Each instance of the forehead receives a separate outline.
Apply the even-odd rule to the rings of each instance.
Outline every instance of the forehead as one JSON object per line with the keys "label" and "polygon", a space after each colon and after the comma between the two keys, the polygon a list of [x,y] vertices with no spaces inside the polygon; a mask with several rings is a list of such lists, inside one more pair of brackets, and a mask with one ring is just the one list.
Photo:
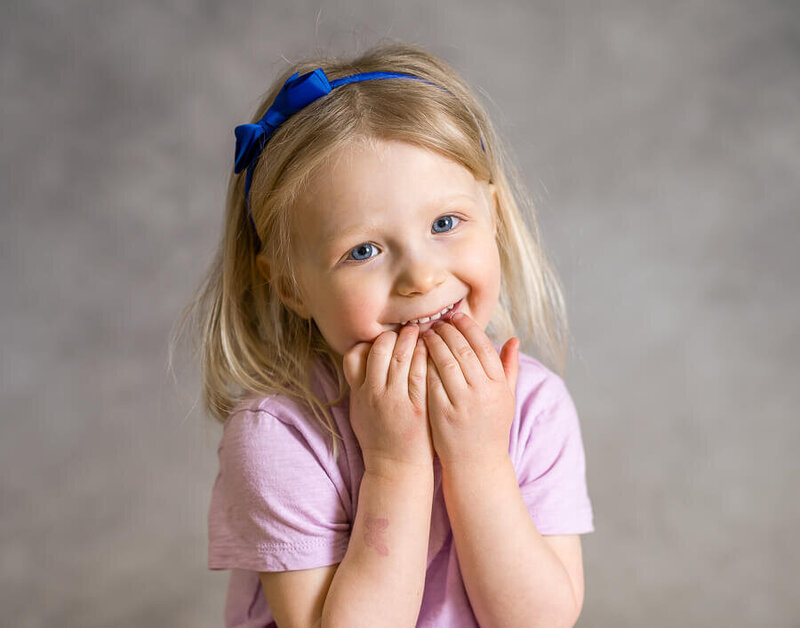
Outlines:
{"label": "forehead", "polygon": [[296,219],[297,235],[314,248],[331,244],[348,232],[386,228],[386,220],[405,221],[427,212],[433,212],[449,203],[466,202],[481,205],[486,205],[484,185],[476,180],[471,172],[458,163],[430,150],[397,141],[379,141],[368,144],[355,144],[340,152],[326,165],[316,172],[298,203]]}

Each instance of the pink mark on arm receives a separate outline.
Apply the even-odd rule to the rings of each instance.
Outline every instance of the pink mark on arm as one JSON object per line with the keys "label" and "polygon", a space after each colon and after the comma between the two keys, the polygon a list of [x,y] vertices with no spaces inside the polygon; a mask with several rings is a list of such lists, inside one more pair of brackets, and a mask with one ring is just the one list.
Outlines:
{"label": "pink mark on arm", "polygon": [[368,547],[374,547],[381,556],[389,556],[389,550],[386,544],[384,534],[389,524],[389,519],[383,518],[367,517],[365,524],[367,529],[364,539],[365,543]]}

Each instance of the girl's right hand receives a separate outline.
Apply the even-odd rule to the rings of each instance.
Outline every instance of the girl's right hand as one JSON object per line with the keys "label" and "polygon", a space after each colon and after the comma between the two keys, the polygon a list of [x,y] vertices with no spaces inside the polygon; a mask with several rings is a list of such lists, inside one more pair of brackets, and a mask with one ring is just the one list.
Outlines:
{"label": "girl's right hand", "polygon": [[426,392],[427,352],[423,341],[418,342],[419,328],[415,325],[406,325],[399,332],[387,331],[378,336],[373,343],[359,343],[343,356],[343,366],[345,377],[350,387],[350,423],[363,453],[365,471],[383,475],[395,473],[401,468],[432,470],[434,451],[427,413]]}

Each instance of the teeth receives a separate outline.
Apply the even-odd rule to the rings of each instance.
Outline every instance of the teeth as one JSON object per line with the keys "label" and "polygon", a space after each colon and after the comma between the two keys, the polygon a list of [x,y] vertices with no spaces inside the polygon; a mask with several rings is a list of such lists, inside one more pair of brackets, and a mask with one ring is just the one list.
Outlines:
{"label": "teeth", "polygon": [[445,308],[440,312],[430,317],[424,317],[420,319],[412,320],[403,322],[402,325],[406,325],[408,323],[423,324],[428,322],[437,320],[445,314],[451,310],[452,310],[455,304],[451,304]]}

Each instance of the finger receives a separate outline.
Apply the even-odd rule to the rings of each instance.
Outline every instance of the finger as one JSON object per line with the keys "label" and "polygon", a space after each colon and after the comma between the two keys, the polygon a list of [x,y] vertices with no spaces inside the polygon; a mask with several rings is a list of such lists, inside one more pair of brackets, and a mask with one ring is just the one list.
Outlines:
{"label": "finger", "polygon": [[486,382],[489,378],[479,358],[467,339],[455,326],[444,321],[433,326],[434,331],[442,338],[450,351],[458,362],[467,384],[471,386],[477,386],[482,382]]}
{"label": "finger", "polygon": [[[427,362],[427,372],[426,377],[428,410],[432,421],[437,414],[437,410],[448,405],[453,405],[452,399],[450,398],[435,364],[429,356]],[[430,352],[428,349],[428,354],[430,357]]]}
{"label": "finger", "polygon": [[417,339],[412,358],[408,378],[408,387],[409,397],[416,407],[425,407],[427,388],[426,384],[427,366],[427,352],[424,341]]}
{"label": "finger", "polygon": [[480,361],[487,376],[492,379],[502,381],[504,375],[502,365],[496,349],[481,327],[467,314],[460,312],[454,315],[450,320],[468,342]]}
{"label": "finger", "polygon": [[518,338],[512,337],[503,346],[501,352],[501,359],[506,379],[509,383],[511,390],[515,392],[519,366],[519,350],[520,342]]}
{"label": "finger", "polygon": [[343,357],[343,369],[346,380],[351,389],[358,388],[363,384],[366,372],[366,362],[367,356],[371,347],[370,343],[362,342],[351,348]]}
{"label": "finger", "polygon": [[412,324],[403,327],[400,331],[394,347],[389,367],[387,378],[387,386],[401,385],[405,389],[407,385],[410,367],[419,331],[419,326]]}
{"label": "finger", "polygon": [[387,331],[380,334],[373,343],[367,359],[365,384],[374,390],[380,390],[385,389],[387,382],[387,377],[389,364],[398,335],[395,331]]}
{"label": "finger", "polygon": [[429,354],[436,368],[437,373],[447,393],[449,399],[453,401],[459,398],[459,394],[466,390],[467,383],[458,362],[442,338],[436,332],[423,334]]}

